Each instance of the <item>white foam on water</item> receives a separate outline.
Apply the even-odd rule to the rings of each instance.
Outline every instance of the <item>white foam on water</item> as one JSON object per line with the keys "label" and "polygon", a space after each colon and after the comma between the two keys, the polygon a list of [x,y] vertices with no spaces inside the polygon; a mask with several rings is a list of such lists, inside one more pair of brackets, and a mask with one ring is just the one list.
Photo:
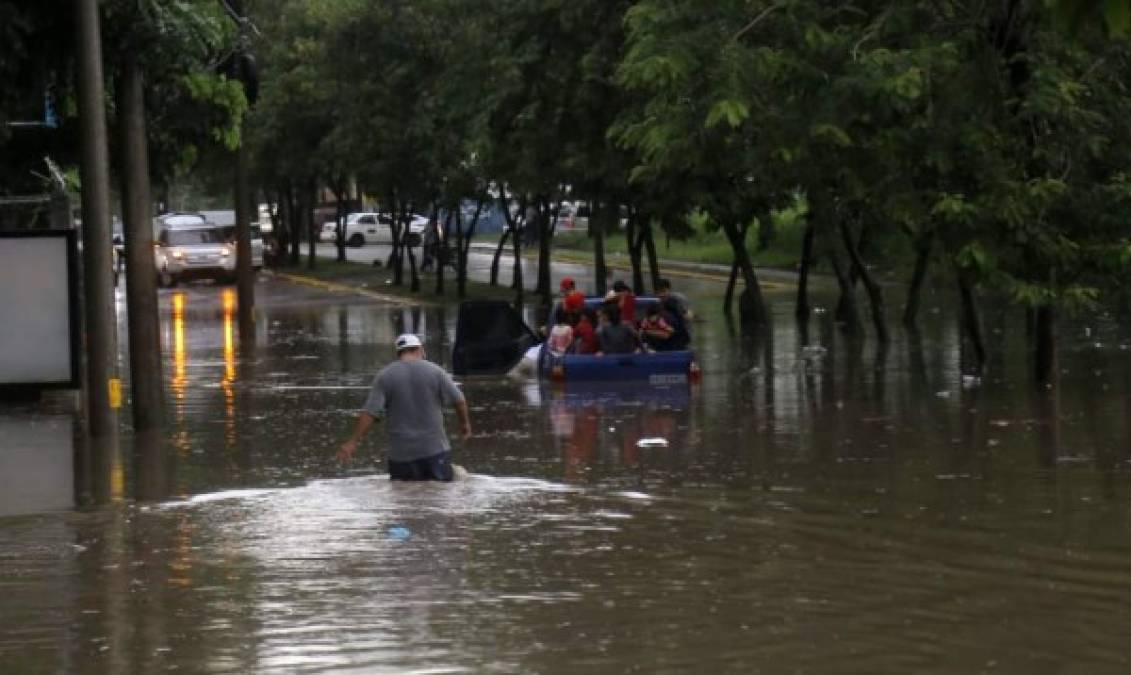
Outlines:
{"label": "white foam on water", "polygon": [[368,390],[372,387],[365,385],[272,385],[263,389],[270,391],[319,391],[324,390],[328,391],[339,390]]}
{"label": "white foam on water", "polygon": [[212,502],[249,499],[267,496],[276,493],[279,489],[238,489],[209,493],[204,493],[191,496],[186,499],[155,504],[150,508],[170,509]]}

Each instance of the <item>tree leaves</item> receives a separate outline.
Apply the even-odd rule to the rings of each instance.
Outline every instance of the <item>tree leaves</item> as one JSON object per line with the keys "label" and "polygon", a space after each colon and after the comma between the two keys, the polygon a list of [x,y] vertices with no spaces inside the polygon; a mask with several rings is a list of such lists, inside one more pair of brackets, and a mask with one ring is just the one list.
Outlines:
{"label": "tree leaves", "polygon": [[709,129],[724,121],[732,128],[738,128],[750,115],[748,107],[740,101],[728,99],[716,102],[710,109],[705,122],[705,127]]}

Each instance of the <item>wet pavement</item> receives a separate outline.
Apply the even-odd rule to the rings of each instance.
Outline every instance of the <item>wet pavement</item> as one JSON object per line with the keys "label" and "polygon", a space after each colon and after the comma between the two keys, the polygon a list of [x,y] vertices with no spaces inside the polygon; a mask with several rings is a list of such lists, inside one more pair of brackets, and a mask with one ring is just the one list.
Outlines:
{"label": "wet pavement", "polygon": [[[476,435],[454,451],[472,477],[450,485],[394,485],[381,475],[380,428],[349,468],[333,461],[374,372],[390,360],[394,335],[409,329],[424,334],[429,357],[450,366],[455,308],[412,308],[265,279],[259,282],[256,345],[246,355],[236,342],[234,289],[201,284],[161,292],[169,433],[163,444],[125,434],[123,453],[104,456],[77,443],[67,408],[0,407],[0,673],[231,672],[521,672],[1128,673],[1127,609],[1131,606],[1131,360],[1131,338],[1110,321],[1064,328],[1059,387],[1039,392],[1027,380],[1026,338],[1014,317],[990,317],[991,365],[984,380],[964,375],[956,322],[930,299],[921,340],[898,337],[886,353],[844,339],[821,311],[803,331],[792,320],[792,293],[769,293],[775,316],[770,336],[750,339],[731,329],[712,302],[691,292],[703,319],[693,326],[704,379],[697,386],[665,388],[553,386],[473,377],[461,382],[471,404]],[[74,494],[94,503],[74,508]]]}

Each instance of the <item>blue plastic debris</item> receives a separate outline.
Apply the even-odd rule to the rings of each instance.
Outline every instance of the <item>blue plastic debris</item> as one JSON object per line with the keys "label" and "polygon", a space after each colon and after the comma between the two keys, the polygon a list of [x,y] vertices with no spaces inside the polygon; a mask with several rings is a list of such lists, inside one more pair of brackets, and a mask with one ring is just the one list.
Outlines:
{"label": "blue plastic debris", "polygon": [[387,535],[389,539],[400,540],[405,540],[411,537],[411,532],[407,527],[401,526],[390,526],[387,531]]}

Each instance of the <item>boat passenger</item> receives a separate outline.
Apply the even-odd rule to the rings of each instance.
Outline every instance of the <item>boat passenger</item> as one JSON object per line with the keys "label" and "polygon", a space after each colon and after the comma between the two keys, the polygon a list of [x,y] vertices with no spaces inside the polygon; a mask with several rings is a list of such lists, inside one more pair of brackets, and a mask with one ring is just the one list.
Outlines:
{"label": "boat passenger", "polygon": [[549,329],[561,322],[565,298],[571,294],[577,292],[575,280],[571,277],[566,276],[560,281],[559,288],[561,300],[555,303],[548,317],[546,326],[542,327],[542,334],[547,336]]}
{"label": "boat passenger", "polygon": [[623,322],[634,326],[636,322],[636,297],[626,283],[622,280],[616,280],[613,285],[613,290],[617,297],[618,308],[621,320]]}
{"label": "boat passenger", "polygon": [[593,310],[584,306],[584,301],[578,316],[578,320],[574,327],[575,338],[573,351],[577,354],[596,354],[600,349],[599,341],[596,332],[597,319]]}
{"label": "boat passenger", "polygon": [[672,327],[672,334],[662,347],[656,347],[658,351],[665,351],[682,350],[687,348],[691,339],[687,321],[679,305],[673,298],[669,298],[662,301],[660,306],[666,322]]}
{"label": "boat passenger", "polygon": [[[559,322],[551,328],[547,342],[547,347],[552,355],[556,357],[562,356],[570,350],[574,340],[574,333],[573,326],[577,321],[577,312],[575,299],[572,295],[566,297],[563,301],[564,308],[560,315]],[[581,305],[585,300],[581,299]]]}
{"label": "boat passenger", "polygon": [[655,288],[657,296],[662,302],[672,302],[676,312],[687,322],[692,321],[694,316],[686,296],[680,293],[672,291],[670,282],[667,278],[662,278],[657,281]]}
{"label": "boat passenger", "polygon": [[633,328],[621,321],[618,308],[612,305],[604,305],[599,312],[599,325],[597,332],[599,347],[598,355],[607,354],[627,354],[639,351],[639,343],[637,335]]}
{"label": "boat passenger", "polygon": [[646,315],[641,324],[641,338],[647,346],[657,351],[663,351],[667,349],[667,345],[674,333],[674,329],[666,320],[659,304],[654,303],[647,306]]}

